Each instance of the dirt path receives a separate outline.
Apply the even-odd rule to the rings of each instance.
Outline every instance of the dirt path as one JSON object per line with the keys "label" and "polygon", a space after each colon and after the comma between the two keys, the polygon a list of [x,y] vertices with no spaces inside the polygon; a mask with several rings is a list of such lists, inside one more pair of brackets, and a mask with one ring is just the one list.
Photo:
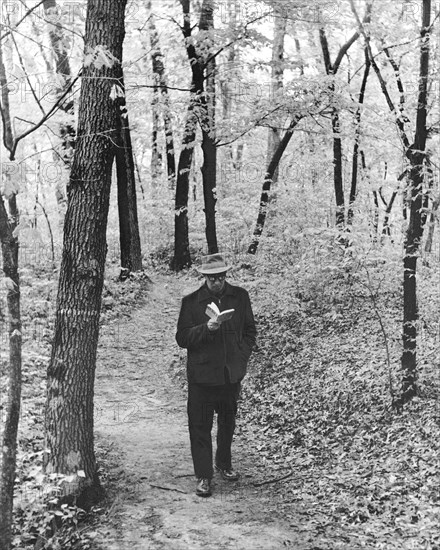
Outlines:
{"label": "dirt path", "polygon": [[114,447],[120,467],[111,472],[114,481],[119,474],[121,491],[115,498],[107,519],[97,531],[95,541],[108,550],[133,550],[168,549],[172,550],[221,549],[247,550],[297,548],[288,519],[282,520],[272,484],[256,488],[252,482],[267,477],[262,464],[256,464],[248,443],[239,435],[233,449],[234,463],[243,475],[239,483],[226,483],[217,474],[214,480],[214,493],[211,498],[202,499],[194,494],[195,487],[187,428],[185,393],[170,376],[170,364],[178,359],[179,351],[173,339],[181,295],[195,288],[197,283],[157,275],[144,307],[134,312],[132,317],[121,320],[104,330],[99,353],[96,386],[96,428],[98,440]]}

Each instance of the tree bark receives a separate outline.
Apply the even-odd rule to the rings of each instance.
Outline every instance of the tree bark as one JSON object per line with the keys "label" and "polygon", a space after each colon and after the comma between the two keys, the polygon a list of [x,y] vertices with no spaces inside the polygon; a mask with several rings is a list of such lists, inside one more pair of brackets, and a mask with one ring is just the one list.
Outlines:
{"label": "tree bark", "polygon": [[[94,382],[101,302],[106,252],[106,233],[112,170],[119,117],[111,96],[112,87],[119,83],[124,33],[124,16],[126,0],[88,0],[85,35],[85,47],[88,63],[84,66],[80,100],[77,139],[68,189],[68,202],[64,230],[64,244],[59,281],[53,345],[47,376],[46,433],[48,453],[45,458],[46,471],[75,476],[73,481],[64,483],[64,495],[73,499],[82,507],[88,507],[102,496],[94,455],[93,406]],[[107,45],[116,60],[109,65],[101,62],[98,46]]]}
{"label": "tree bark", "polygon": [[428,229],[428,233],[426,238],[425,247],[424,249],[426,253],[431,253],[435,226],[438,214],[437,214],[440,204],[440,195],[433,201],[432,205],[429,222]]}
{"label": "tree bark", "polygon": [[120,92],[115,99],[115,103],[117,123],[117,146],[115,156],[116,164],[118,195],[118,203],[120,238],[121,270],[120,278],[125,279],[130,273],[142,270],[142,257],[137,209],[136,182],[135,168],[129,123],[128,114],[126,108],[125,89],[122,66],[118,66],[118,84]]}
{"label": "tree bark", "polygon": [[[14,236],[14,230],[18,223],[18,213],[15,195],[9,199],[9,217],[4,204],[3,198],[0,194],[0,235],[3,263],[3,273],[8,280],[7,303],[9,319],[9,344],[8,387],[6,415],[3,427],[2,440],[2,452],[0,479],[0,547],[9,550],[12,542],[12,530],[13,508],[14,482],[16,474],[16,462],[17,436],[20,411],[21,389],[22,345],[20,300],[20,283],[18,269],[18,257],[19,245],[17,236]],[[8,86],[3,58],[2,46],[0,42],[0,78],[2,105],[3,140],[5,148],[13,156],[13,132],[11,121]]]}
{"label": "tree bark", "polygon": [[189,184],[190,170],[193,158],[195,141],[197,119],[194,113],[194,104],[191,102],[188,107],[184,133],[182,140],[182,148],[180,153],[177,174],[175,200],[175,220],[174,243],[174,254],[170,266],[175,272],[191,266],[191,259],[189,247],[188,220],[188,206]]}
{"label": "tree bark", "polygon": [[159,94],[157,88],[154,88],[153,93],[153,98],[151,103],[152,115],[151,149],[151,163],[150,161],[151,179],[152,191],[154,192],[158,185],[158,181],[160,178],[162,170],[162,157],[159,146],[158,139],[160,125],[159,102]]}
{"label": "tree bark", "polygon": [[423,189],[425,153],[427,134],[427,111],[430,41],[430,32],[431,0],[422,0],[422,16],[419,81],[415,135],[414,142],[405,153],[410,162],[409,185],[409,194],[411,199],[408,226],[405,241],[403,292],[404,304],[403,333],[403,351],[401,359],[403,378],[401,392],[398,405],[402,405],[410,400],[417,392],[417,356],[417,328],[416,324],[418,316],[417,297],[417,261],[423,233]]}
{"label": "tree bark", "polygon": [[[215,93],[216,77],[216,68],[215,57],[206,62],[202,61],[202,73],[198,70],[193,73],[194,77],[193,81],[196,93],[199,98],[202,112],[202,140],[203,162],[201,170],[202,174],[204,201],[204,208],[206,224],[206,236],[208,253],[213,254],[218,252],[216,225],[216,205],[217,199],[216,195],[217,181],[217,147],[215,141],[215,121],[216,99]],[[214,0],[203,0],[199,25],[199,29],[208,33],[213,33],[214,25]],[[206,92],[204,88],[204,79],[206,79]],[[212,37],[209,41],[209,45],[213,44]]]}

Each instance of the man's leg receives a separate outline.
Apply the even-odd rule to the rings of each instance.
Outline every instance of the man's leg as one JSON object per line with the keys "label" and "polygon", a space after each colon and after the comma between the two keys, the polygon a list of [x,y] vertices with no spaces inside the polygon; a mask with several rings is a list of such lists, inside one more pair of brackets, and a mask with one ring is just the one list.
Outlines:
{"label": "man's leg", "polygon": [[214,406],[209,388],[194,384],[188,384],[188,405],[187,405],[191,450],[194,467],[194,471],[197,478],[212,479],[213,475],[212,454],[212,441],[211,434],[214,410]]}
{"label": "man's leg", "polygon": [[237,410],[237,404],[240,388],[240,383],[225,385],[221,393],[218,398],[218,426],[217,437],[216,466],[223,470],[228,470],[232,467],[231,458],[231,447],[235,426],[235,421]]}

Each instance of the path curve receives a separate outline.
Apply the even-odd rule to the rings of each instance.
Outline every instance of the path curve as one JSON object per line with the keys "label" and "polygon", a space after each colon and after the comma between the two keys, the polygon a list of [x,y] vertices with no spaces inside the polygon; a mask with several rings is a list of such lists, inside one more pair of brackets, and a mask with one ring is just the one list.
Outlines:
{"label": "path curve", "polygon": [[[98,356],[95,392],[95,426],[98,440],[114,447],[120,464],[119,473],[129,485],[115,497],[106,522],[96,531],[96,542],[109,550],[202,550],[263,550],[289,548],[299,548],[294,542],[288,519],[283,519],[271,485],[254,487],[255,473],[258,468],[264,477],[264,467],[255,463],[255,456],[250,449],[251,442],[240,436],[240,419],[238,419],[238,433],[233,448],[234,464],[243,476],[238,483],[225,482],[216,473],[213,496],[205,499],[196,496],[187,426],[185,393],[171,375],[180,353],[174,337],[181,296],[197,287],[197,280],[156,274],[144,305],[127,317],[114,322],[102,331]],[[112,471],[113,478],[119,474]]]}

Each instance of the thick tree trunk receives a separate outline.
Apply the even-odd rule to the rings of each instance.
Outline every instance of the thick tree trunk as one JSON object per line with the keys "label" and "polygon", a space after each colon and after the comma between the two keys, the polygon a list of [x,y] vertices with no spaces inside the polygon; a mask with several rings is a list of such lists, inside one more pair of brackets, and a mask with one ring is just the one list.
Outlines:
{"label": "thick tree trunk", "polygon": [[408,149],[406,154],[411,164],[409,179],[409,194],[411,199],[408,225],[405,242],[403,291],[404,305],[403,334],[403,351],[401,359],[403,378],[401,393],[398,404],[403,404],[410,400],[417,392],[416,380],[417,376],[417,328],[416,324],[418,316],[417,299],[417,262],[423,231],[422,214],[423,198],[423,174],[427,133],[427,110],[430,40],[430,30],[431,0],[422,0],[422,17],[419,84],[415,136],[414,142]]}
{"label": "thick tree trunk", "polygon": [[85,51],[97,52],[97,46],[108,45],[111,53],[117,60],[112,66],[90,62],[83,70],[76,146],[68,190],[68,204],[64,229],[64,244],[58,290],[53,346],[47,376],[46,429],[48,454],[46,458],[46,471],[75,476],[74,480],[64,485],[64,494],[71,497],[76,496],[79,506],[87,507],[101,497],[94,452],[93,411],[94,381],[101,301],[106,252],[106,233],[112,170],[119,117],[111,96],[112,87],[119,83],[126,0],[89,0],[86,20]]}
{"label": "thick tree trunk", "polygon": [[[18,269],[18,252],[19,248],[18,239],[14,232],[18,222],[18,213],[15,194],[9,200],[9,216],[5,206],[3,198],[0,194],[0,237],[2,253],[4,275],[8,280],[7,305],[9,320],[8,332],[9,336],[9,356],[7,404],[1,437],[2,441],[0,483],[0,548],[7,550],[11,548],[12,533],[14,482],[16,475],[16,460],[17,438],[20,410],[21,388],[21,366],[22,358],[21,349],[22,345],[20,299],[20,285]],[[1,44],[0,45],[0,76],[2,107],[3,143],[11,155],[13,150],[13,133],[9,103],[9,94]]]}
{"label": "thick tree trunk", "polygon": [[118,195],[118,204],[120,235],[121,273],[120,278],[125,279],[130,273],[142,270],[142,258],[137,210],[136,177],[128,114],[126,110],[125,90],[122,67],[118,67],[119,72],[118,79],[118,84],[122,93],[116,98],[115,103],[117,122],[117,145],[115,156],[116,164]]}
{"label": "thick tree trunk", "polygon": [[247,252],[250,254],[256,254],[257,250],[263,231],[266,219],[270,192],[274,173],[277,168],[287,146],[291,139],[294,130],[300,119],[299,117],[292,120],[272,157],[267,169],[262,189],[259,211],[251,243],[248,248]]}

